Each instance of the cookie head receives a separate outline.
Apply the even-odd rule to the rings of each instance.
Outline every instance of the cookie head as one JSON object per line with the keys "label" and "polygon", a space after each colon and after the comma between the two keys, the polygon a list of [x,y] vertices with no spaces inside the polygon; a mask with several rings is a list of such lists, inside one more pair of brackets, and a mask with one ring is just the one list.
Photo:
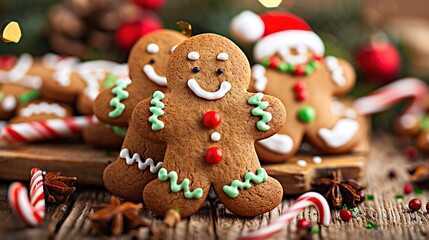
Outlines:
{"label": "cookie head", "polygon": [[167,73],[168,85],[171,91],[176,92],[187,93],[191,92],[191,94],[205,100],[217,100],[222,98],[229,94],[233,94],[245,92],[249,84],[250,78],[250,67],[247,59],[243,52],[230,40],[221,36],[212,34],[201,34],[187,40],[178,46],[170,58],[167,68]]}
{"label": "cookie head", "polygon": [[186,39],[184,35],[178,32],[169,30],[161,30],[147,35],[139,40],[132,49],[128,61],[130,69],[130,76],[133,82],[143,82],[146,84],[151,83],[156,87],[166,87],[167,83],[166,76],[165,78],[167,61],[177,45]]}

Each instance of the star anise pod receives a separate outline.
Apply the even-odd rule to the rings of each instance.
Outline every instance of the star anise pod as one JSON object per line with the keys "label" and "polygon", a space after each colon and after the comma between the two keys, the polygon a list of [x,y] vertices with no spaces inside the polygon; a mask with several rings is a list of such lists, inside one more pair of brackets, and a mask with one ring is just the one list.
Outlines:
{"label": "star anise pod", "polygon": [[410,174],[410,181],[421,186],[425,187],[429,187],[429,161],[426,161],[425,163],[412,166],[409,169],[408,167],[408,171]]}
{"label": "star anise pod", "polygon": [[47,201],[53,203],[58,203],[62,204],[67,202],[71,194],[77,189],[73,186],[77,179],[76,177],[71,177],[61,176],[59,172],[50,172],[45,175],[44,180],[44,188],[47,197]]}
{"label": "star anise pod", "polygon": [[116,197],[112,196],[110,204],[103,204],[94,208],[98,208],[90,217],[91,220],[100,230],[109,235],[118,236],[129,231],[129,230],[141,227],[150,226],[138,215],[142,208],[142,204],[136,204],[129,202],[125,202],[121,204],[120,199]]}
{"label": "star anise pod", "polygon": [[316,179],[312,184],[313,188],[317,191],[324,195],[332,207],[339,209],[346,205],[349,207],[356,207],[360,199],[359,193],[366,187],[356,181],[349,179],[344,181],[342,177],[341,171],[337,170],[332,173],[330,177]]}

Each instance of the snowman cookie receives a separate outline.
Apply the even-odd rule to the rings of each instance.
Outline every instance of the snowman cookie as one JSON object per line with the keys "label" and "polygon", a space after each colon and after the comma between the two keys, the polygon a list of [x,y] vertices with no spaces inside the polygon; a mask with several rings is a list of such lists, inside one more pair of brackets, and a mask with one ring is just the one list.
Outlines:
{"label": "snowman cookie", "polygon": [[260,165],[254,146],[254,141],[274,135],[284,125],[286,114],[284,107],[278,99],[262,93],[249,93],[247,89],[250,81],[250,68],[246,55],[231,41],[216,34],[202,34],[190,38],[177,46],[167,65],[167,74],[169,93],[158,91],[154,92],[151,99],[147,99],[138,104],[133,112],[132,123],[136,126],[135,131],[148,140],[161,143],[166,143],[167,147],[162,167],[158,172],[158,179],[152,181],[144,188],[143,197],[148,208],[157,215],[165,215],[169,209],[177,209],[183,218],[191,215],[202,206],[212,186],[219,200],[233,213],[243,216],[255,216],[269,211],[278,205],[282,198],[282,188],[278,181],[268,176],[266,172]]}
{"label": "snowman cookie", "polygon": [[112,129],[120,129],[124,127],[129,127],[117,161],[109,165],[105,170],[103,176],[105,187],[112,193],[128,200],[141,201],[143,188],[149,182],[156,178],[158,170],[161,168],[165,150],[165,145],[152,143],[144,139],[137,134],[134,125],[129,123],[134,107],[141,101],[151,96],[155,91],[160,90],[166,92],[167,79],[165,75],[167,61],[177,45],[186,39],[184,35],[178,32],[169,30],[161,30],[146,35],[139,40],[134,46],[131,51],[128,61],[131,79],[118,79],[112,87],[101,92],[95,101],[93,108],[97,117],[103,122],[111,125]]}
{"label": "snowman cookie", "polygon": [[355,85],[355,74],[351,65],[344,60],[331,56],[324,57],[324,46],[321,40],[302,19],[288,13],[274,12],[257,15],[249,11],[245,11],[234,18],[231,25],[233,34],[240,40],[250,42],[256,42],[253,52],[256,63],[252,68],[252,77],[251,90],[263,92],[279,98],[288,109],[288,118],[285,126],[275,135],[256,144],[256,149],[261,160],[268,162],[280,162],[285,161],[295,154],[304,139],[310,143],[322,153],[332,153],[336,154],[348,152],[357,145],[362,136],[361,126],[363,119],[359,117],[353,109],[348,109],[345,114],[338,114],[338,105],[334,101],[336,97],[345,94]]}

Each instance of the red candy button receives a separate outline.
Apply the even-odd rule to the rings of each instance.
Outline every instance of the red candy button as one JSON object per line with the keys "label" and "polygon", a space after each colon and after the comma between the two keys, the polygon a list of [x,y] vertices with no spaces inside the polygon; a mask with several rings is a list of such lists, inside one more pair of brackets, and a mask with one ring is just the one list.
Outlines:
{"label": "red candy button", "polygon": [[297,65],[295,71],[295,75],[300,76],[306,75],[305,74],[305,66],[303,65]]}
{"label": "red candy button", "polygon": [[295,92],[295,97],[297,101],[305,101],[308,96],[308,91],[307,93],[305,82],[301,80],[297,80],[299,81],[296,81],[293,87]]}
{"label": "red candy button", "polygon": [[223,158],[223,155],[221,150],[217,147],[212,147],[208,149],[206,155],[206,160],[211,164],[217,164],[221,162]]}
{"label": "red candy button", "polygon": [[5,70],[9,70],[13,68],[16,64],[17,60],[15,56],[11,55],[5,55],[0,57],[0,69]]}
{"label": "red candy button", "polygon": [[221,118],[219,114],[215,111],[210,111],[206,113],[205,114],[203,118],[203,124],[208,128],[214,129],[215,128],[220,124],[221,120]]}

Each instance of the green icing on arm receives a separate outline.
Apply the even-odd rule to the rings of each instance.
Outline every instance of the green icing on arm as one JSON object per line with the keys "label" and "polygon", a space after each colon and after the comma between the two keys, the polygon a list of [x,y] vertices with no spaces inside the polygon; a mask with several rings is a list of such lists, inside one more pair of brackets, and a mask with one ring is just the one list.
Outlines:
{"label": "green icing on arm", "polygon": [[104,84],[103,83],[103,88],[105,89],[109,88],[114,85],[117,78],[116,74],[112,73],[108,73],[110,74],[108,75],[106,80]]}
{"label": "green icing on arm", "polygon": [[0,104],[4,99],[4,93],[0,92]]}
{"label": "green icing on arm", "polygon": [[158,179],[162,181],[166,181],[166,180],[170,179],[170,188],[172,192],[176,193],[183,190],[185,198],[191,199],[193,198],[200,199],[203,195],[203,191],[201,188],[197,188],[192,191],[190,191],[190,186],[189,188],[190,180],[186,178],[179,184],[177,183],[178,179],[178,174],[174,171],[170,171],[168,174],[166,169],[165,168],[161,168],[158,172]]}
{"label": "green icing on arm", "polygon": [[115,97],[111,99],[110,104],[110,106],[116,108],[110,112],[109,111],[108,117],[111,118],[116,118],[120,116],[123,112],[125,110],[125,106],[121,101],[129,97],[129,93],[124,89],[130,84],[123,80],[117,80],[115,84],[117,86],[113,88],[111,92],[116,95]]}
{"label": "green icing on arm", "polygon": [[260,131],[267,131],[271,128],[266,124],[272,120],[272,114],[263,110],[269,106],[269,102],[265,101],[261,101],[265,94],[261,93],[257,93],[251,97],[247,100],[250,105],[254,105],[256,106],[251,112],[253,116],[261,117],[261,120],[260,120],[256,123],[257,127]]}
{"label": "green icing on arm", "polygon": [[31,91],[26,92],[18,96],[18,100],[19,104],[24,104],[32,100],[38,99],[40,96],[39,92],[35,90],[31,90]]}
{"label": "green icing on arm", "polygon": [[155,91],[157,92],[154,92],[152,100],[150,102],[152,106],[151,108],[150,106],[150,111],[152,114],[150,118],[149,116],[149,121],[152,125],[152,127],[151,127],[153,131],[157,131],[163,129],[164,127],[164,123],[157,118],[163,115],[164,115],[164,111],[162,109],[166,106],[160,101],[165,98],[165,97],[164,93],[160,91]]}
{"label": "green icing on arm", "polygon": [[239,194],[238,188],[242,189],[241,190],[245,189],[247,190],[251,188],[250,180],[251,182],[252,180],[255,184],[259,184],[268,180],[268,176],[264,168],[257,168],[257,172],[256,176],[253,172],[250,172],[246,173],[244,177],[245,181],[243,182],[239,180],[233,180],[231,184],[229,185],[225,185],[223,186],[223,190],[228,196],[232,198],[236,198]]}
{"label": "green icing on arm", "polygon": [[110,128],[114,133],[120,137],[125,137],[127,132],[127,128],[125,128],[117,126],[109,125],[107,123],[106,127]]}

